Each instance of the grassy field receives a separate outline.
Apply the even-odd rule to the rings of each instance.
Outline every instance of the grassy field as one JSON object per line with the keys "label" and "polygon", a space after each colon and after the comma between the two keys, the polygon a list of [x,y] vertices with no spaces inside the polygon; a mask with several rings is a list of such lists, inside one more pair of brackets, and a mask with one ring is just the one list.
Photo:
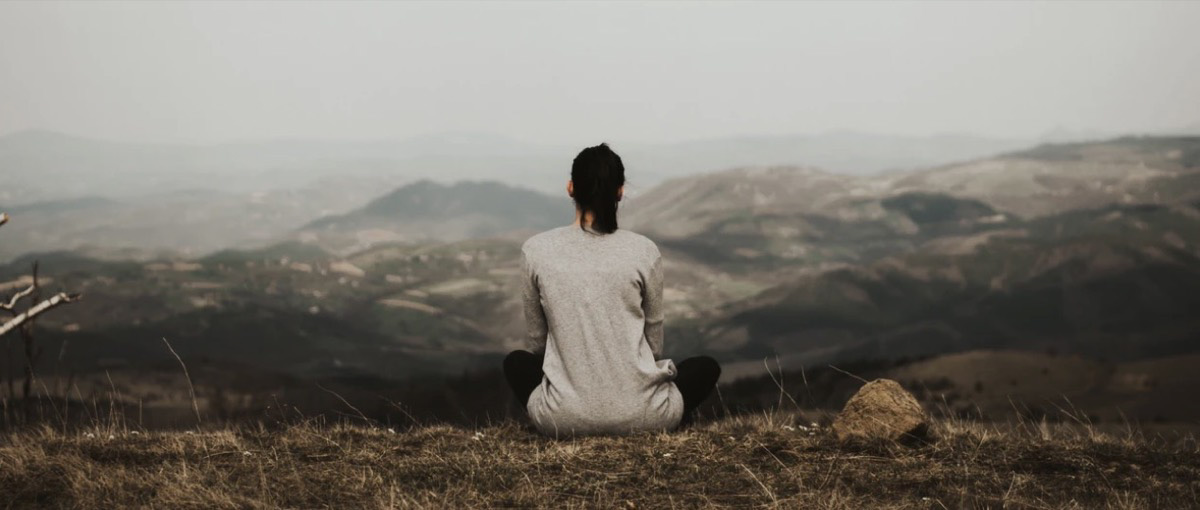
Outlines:
{"label": "grassy field", "polygon": [[559,440],[541,437],[515,421],[476,429],[435,425],[399,430],[367,426],[302,423],[159,433],[112,427],[63,432],[47,427],[0,436],[0,506],[8,508],[107,508],[124,507],[201,508],[441,508],[510,507],[688,508],[701,507],[874,508],[1195,508],[1200,506],[1200,451],[1192,435],[1154,435],[1134,430],[1103,432],[1092,426],[1034,423],[997,427],[952,420],[935,421],[931,441],[911,446],[888,442],[839,443],[825,427],[810,428],[797,414],[780,412],[729,418],[677,432]]}

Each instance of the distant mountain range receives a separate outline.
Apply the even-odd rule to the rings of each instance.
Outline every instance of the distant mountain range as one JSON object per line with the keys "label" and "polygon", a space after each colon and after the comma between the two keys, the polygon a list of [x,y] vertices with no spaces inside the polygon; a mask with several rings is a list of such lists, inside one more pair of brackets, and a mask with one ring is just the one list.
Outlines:
{"label": "distant mountain range", "polygon": [[[1200,354],[1200,212],[1200,137],[1124,137],[1100,142],[1053,144],[923,169],[866,176],[837,174],[807,166],[747,166],[668,179],[620,204],[621,227],[646,234],[664,250],[669,355],[712,353],[725,363],[731,375],[753,375],[768,357],[785,368],[858,359],[934,355],[983,349],[1052,350],[1129,361]],[[39,319],[39,341],[72,371],[137,370],[152,363],[170,362],[160,340],[167,335],[184,358],[245,365],[295,378],[400,379],[422,375],[456,373],[481,363],[494,365],[506,350],[519,346],[524,327],[519,304],[519,245],[531,233],[571,221],[571,205],[563,190],[553,195],[496,181],[463,180],[451,185],[427,179],[391,185],[313,185],[303,193],[250,195],[200,190],[160,194],[141,199],[83,199],[14,205],[13,221],[0,229],[0,247],[48,239],[105,241],[159,229],[180,246],[212,234],[204,255],[91,247],[22,255],[0,268],[0,285],[18,281],[36,258],[52,287],[82,291],[86,299]],[[258,244],[217,250],[217,239],[233,233]],[[339,204],[339,212],[319,214],[305,208],[315,203]]]}
{"label": "distant mountain range", "polygon": [[[13,204],[94,196],[125,198],[181,189],[203,188],[232,193],[245,193],[306,185],[314,180],[333,177],[344,179],[368,176],[414,180],[434,177],[446,183],[462,180],[493,180],[556,194],[569,176],[570,162],[581,147],[534,144],[486,133],[447,133],[392,140],[352,142],[348,141],[290,140],[202,145],[141,144],[98,140],[45,131],[24,131],[0,136],[0,176],[7,185],[0,192],[0,202]],[[663,144],[643,144],[608,141],[621,153],[634,184],[640,188],[652,187],[664,179],[741,165],[794,164],[814,165],[836,173],[867,174],[887,170],[923,167],[986,156],[1034,145],[1034,140],[1010,140],[958,135],[916,137],[844,132],[813,135],[732,137]]]}
{"label": "distant mountain range", "polygon": [[[62,249],[154,254],[171,251],[190,256],[228,247],[262,247],[320,218],[345,214],[401,185],[427,179],[446,185],[462,180],[489,181],[532,190],[564,200],[571,159],[582,148],[534,144],[486,133],[444,133],[403,139],[355,142],[292,140],[201,145],[141,144],[98,140],[45,131],[22,131],[0,137],[0,207],[22,208],[23,218],[0,246],[0,261],[28,252]],[[808,136],[737,137],[667,144],[614,144],[628,167],[627,197],[633,197],[667,179],[744,165],[767,164],[810,164],[838,173],[861,174],[891,169],[927,166],[983,156],[1027,146],[1033,142],[956,135],[912,137],[839,132]],[[444,241],[495,228],[464,225],[435,230]],[[414,228],[408,230],[388,239],[413,238]],[[526,197],[538,203],[552,199]]]}
{"label": "distant mountain range", "polygon": [[23,254],[59,250],[84,251],[99,258],[130,258],[143,259],[170,254],[183,257],[193,257],[229,247],[253,247],[277,242],[287,233],[321,216],[348,211],[377,196],[380,190],[394,187],[398,181],[386,178],[365,177],[345,180],[331,178],[296,187],[249,193],[217,191],[208,188],[167,191],[135,197],[109,198],[95,196],[8,205],[0,202],[0,210],[7,212],[14,218],[5,228],[4,241],[0,243],[0,262]]}

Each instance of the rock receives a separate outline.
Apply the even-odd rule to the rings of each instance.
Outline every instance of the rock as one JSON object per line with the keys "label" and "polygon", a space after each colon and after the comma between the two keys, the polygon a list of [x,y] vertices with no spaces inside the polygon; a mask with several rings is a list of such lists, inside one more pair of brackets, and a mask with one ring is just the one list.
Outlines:
{"label": "rock", "polygon": [[876,439],[888,439],[898,441],[910,440],[924,437],[928,429],[928,420],[923,409],[914,396],[902,388],[896,381],[888,379],[877,379],[864,385],[847,403],[833,423],[833,430],[838,439],[844,441],[851,438]]}

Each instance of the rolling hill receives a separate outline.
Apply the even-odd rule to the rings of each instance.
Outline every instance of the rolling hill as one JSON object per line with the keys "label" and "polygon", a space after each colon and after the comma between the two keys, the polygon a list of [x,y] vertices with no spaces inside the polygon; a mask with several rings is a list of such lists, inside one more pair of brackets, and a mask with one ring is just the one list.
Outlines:
{"label": "rolling hill", "polygon": [[427,179],[421,179],[373,200],[363,207],[344,214],[320,218],[299,229],[300,238],[323,246],[337,253],[352,253],[382,242],[413,242],[454,241],[503,235],[525,235],[572,222],[574,207],[568,196],[556,197],[494,181],[460,181],[449,186]]}
{"label": "rolling hill", "polygon": [[862,177],[833,174],[815,168],[787,166],[747,167],[670,180],[631,199],[621,210],[622,226],[648,234],[682,254],[726,270],[751,273],[757,268],[779,272],[845,263],[866,264],[885,256],[906,254],[939,237],[968,235],[1007,229],[1013,224],[1043,216],[1121,204],[1187,205],[1200,200],[1200,137],[1129,138],[1100,142],[1045,145],[1029,150],[925,170]]}
{"label": "rolling hill", "polygon": [[888,184],[891,191],[917,190],[950,193],[961,197],[979,199],[1006,213],[1029,217],[1117,203],[1175,203],[1200,198],[1200,137],[1123,137],[1101,142],[1050,144],[1000,156],[938,167],[893,177]]}

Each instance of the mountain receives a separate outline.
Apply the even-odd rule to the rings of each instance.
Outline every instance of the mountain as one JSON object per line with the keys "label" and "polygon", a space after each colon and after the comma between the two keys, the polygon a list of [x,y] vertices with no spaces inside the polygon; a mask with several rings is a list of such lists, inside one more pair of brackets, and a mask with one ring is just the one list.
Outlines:
{"label": "mountain", "polygon": [[448,185],[428,179],[421,179],[373,200],[363,207],[347,213],[318,219],[299,229],[300,238],[320,244],[338,253],[351,253],[381,242],[411,242],[454,241],[508,234],[517,236],[567,224],[572,222],[574,207],[568,196],[556,197],[494,181],[461,181]]}
{"label": "mountain", "polygon": [[1088,143],[1051,144],[981,160],[923,170],[870,176],[839,175],[808,167],[780,166],[738,168],[670,180],[623,203],[620,218],[624,227],[652,235],[678,254],[744,275],[757,271],[766,279],[782,278],[791,271],[846,263],[865,264],[886,256],[905,254],[940,236],[974,234],[1007,228],[1011,223],[1078,209],[1098,208],[1114,204],[1188,204],[1200,200],[1200,137],[1140,137]]}

